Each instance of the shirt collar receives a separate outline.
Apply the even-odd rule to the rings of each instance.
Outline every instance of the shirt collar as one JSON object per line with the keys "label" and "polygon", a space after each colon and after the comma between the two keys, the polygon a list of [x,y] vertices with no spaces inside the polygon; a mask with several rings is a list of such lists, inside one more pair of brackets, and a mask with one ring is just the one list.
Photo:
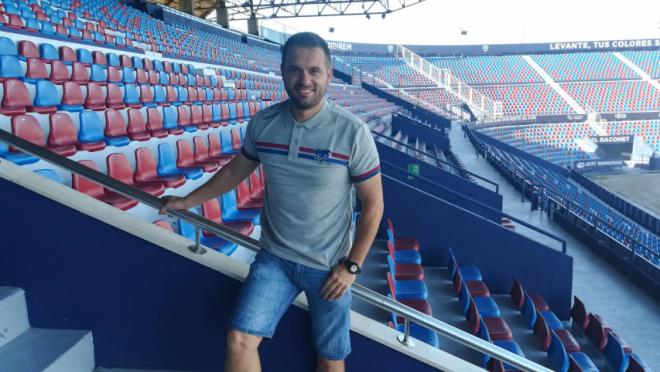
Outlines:
{"label": "shirt collar", "polygon": [[298,122],[294,117],[291,111],[290,104],[290,100],[288,101],[286,109],[287,112],[294,125],[299,125],[306,130],[312,130],[321,124],[325,119],[329,110],[329,105],[331,104],[324,96],[324,102],[323,106],[319,112],[306,121],[302,123]]}

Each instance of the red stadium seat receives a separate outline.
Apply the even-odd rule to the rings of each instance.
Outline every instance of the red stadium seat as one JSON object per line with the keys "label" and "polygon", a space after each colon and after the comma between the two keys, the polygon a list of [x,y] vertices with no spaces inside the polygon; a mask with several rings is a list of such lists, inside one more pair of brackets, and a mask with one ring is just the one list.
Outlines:
{"label": "red stadium seat", "polygon": [[136,184],[133,178],[133,172],[129,162],[125,155],[120,153],[113,153],[106,158],[108,172],[108,176],[120,181],[128,185],[135,186],[143,191],[156,196],[162,195],[164,191],[164,184],[157,182],[152,182]]}
{"label": "red stadium seat", "polygon": [[88,66],[82,63],[78,62],[73,62],[72,67],[71,81],[80,84],[85,84],[89,81],[89,77]]}
{"label": "red stadium seat", "polygon": [[[253,232],[254,228],[253,223],[248,221],[232,222],[223,222],[222,217],[220,206],[217,198],[212,198],[202,204],[202,215],[206,218],[212,221],[226,226],[244,235],[249,235]],[[204,230],[203,233],[206,237],[214,236],[212,233]]]}
{"label": "red stadium seat", "polygon": [[62,156],[70,156],[76,153],[77,139],[77,134],[71,117],[66,113],[57,112],[59,113],[50,113],[49,120],[50,129],[47,141],[47,145],[48,149]]}
{"label": "red stadium seat", "polygon": [[106,87],[107,91],[106,102],[106,107],[116,109],[121,109],[125,108],[125,106],[123,98],[123,94],[121,88],[115,84],[109,82]]}
{"label": "red stadium seat", "polygon": [[203,104],[205,105],[202,105],[202,115],[203,119],[202,119],[204,123],[213,128],[216,128],[220,126],[218,122],[214,122],[212,118],[212,109],[211,105],[207,104]]}
{"label": "red stadium seat", "polygon": [[51,63],[51,67],[50,74],[48,79],[55,84],[61,84],[70,79],[70,75],[68,70],[64,62],[59,60],[52,60]]}
{"label": "red stadium seat", "polygon": [[204,122],[203,113],[202,107],[199,105],[192,105],[190,106],[191,112],[191,124],[196,125],[198,128],[203,130],[208,129],[209,125]]}
{"label": "red stadium seat", "polygon": [[25,74],[26,80],[31,80],[48,79],[49,75],[45,65],[43,61],[38,58],[30,57],[27,61],[27,66]]}
{"label": "red stadium seat", "polygon": [[163,119],[159,109],[151,107],[147,109],[147,129],[151,135],[151,136],[161,138],[167,137],[169,134],[169,132],[163,128]]}
{"label": "red stadium seat", "polygon": [[217,163],[211,161],[207,162],[195,162],[192,150],[187,140],[178,140],[176,144],[178,153],[176,164],[177,168],[202,168],[206,172],[212,172],[217,171],[218,167]]}
{"label": "red stadium seat", "polygon": [[130,139],[140,141],[148,141],[151,137],[146,126],[146,122],[142,114],[140,109],[128,109],[128,122],[127,131]]}
{"label": "red stadium seat", "polygon": [[89,82],[87,85],[87,95],[85,100],[84,107],[87,109],[100,111],[101,110],[105,110],[106,106],[106,99],[105,95],[104,90],[101,85],[95,82]]}
{"label": "red stadium seat", "polygon": [[211,159],[217,162],[221,166],[226,165],[233,157],[233,155],[226,155],[222,154],[222,149],[218,135],[215,133],[209,133],[208,138],[209,143],[208,148]]}
{"label": "red stadium seat", "polygon": [[191,124],[191,112],[189,106],[183,105],[177,107],[178,118],[177,121],[178,126],[182,128],[189,127]]}
{"label": "red stadium seat", "polygon": [[165,187],[172,188],[176,188],[181,186],[187,181],[183,175],[169,176],[163,177],[158,175],[157,170],[157,163],[151,152],[148,148],[139,148],[135,150],[136,165],[136,169],[134,177],[136,184],[163,183]]}
{"label": "red stadium seat", "polygon": [[34,58],[40,58],[39,48],[31,41],[27,40],[21,40],[18,44],[18,54],[25,59],[33,57]]}
{"label": "red stadium seat", "polygon": [[59,49],[60,61],[64,62],[66,64],[71,64],[76,61],[76,56],[74,51],[71,47],[67,46],[60,46]]}
{"label": "red stadium seat", "polygon": [[[124,210],[127,210],[137,205],[138,202],[113,192],[107,192],[102,186],[72,172],[72,188],[87,195],[111,205],[116,208]],[[94,170],[98,170],[94,162],[90,160],[83,160],[78,163]]]}
{"label": "red stadium seat", "polygon": [[248,180],[242,180],[237,186],[236,190],[237,208],[241,210],[253,209],[257,209],[261,208],[263,200],[258,198],[251,198],[251,194],[249,190]]}
{"label": "red stadium seat", "polygon": [[116,140],[121,140],[120,144],[121,143],[126,143],[128,142],[123,140],[124,138],[128,139],[128,135],[126,122],[122,114],[114,109],[109,109],[105,111],[106,126],[105,124],[104,135],[109,140],[115,139]]}
{"label": "red stadium seat", "polygon": [[82,110],[83,106],[84,100],[83,94],[80,86],[74,82],[68,81],[63,83],[62,88],[63,91],[61,104],[61,108],[65,110],[72,111],[78,111]]}
{"label": "red stadium seat", "polygon": [[[17,136],[38,146],[45,147],[46,144],[43,131],[39,123],[35,117],[30,115],[18,115],[12,117],[11,120],[12,133]],[[19,152],[15,149],[10,146],[10,151],[15,152]]]}
{"label": "red stadium seat", "polygon": [[21,81],[13,79],[3,80],[3,96],[0,108],[0,114],[7,115],[20,115],[26,113],[26,108],[32,105],[30,94],[25,84]]}

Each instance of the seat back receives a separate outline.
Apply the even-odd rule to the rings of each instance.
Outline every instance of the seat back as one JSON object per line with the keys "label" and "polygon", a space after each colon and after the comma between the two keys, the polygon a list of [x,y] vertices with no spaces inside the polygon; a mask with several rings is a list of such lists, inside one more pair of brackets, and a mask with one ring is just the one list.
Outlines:
{"label": "seat back", "polygon": [[510,294],[512,302],[517,309],[521,309],[523,305],[525,299],[524,298],[524,291],[522,286],[518,279],[515,277],[513,277],[513,283]]}
{"label": "seat back", "polygon": [[215,133],[209,133],[208,136],[208,144],[209,142],[208,148],[209,156],[214,158],[218,158],[222,156],[222,151],[219,136]]}
{"label": "seat back", "polygon": [[231,133],[231,137],[232,149],[237,152],[241,149],[242,145],[240,133],[240,129],[238,128],[232,128]]}
{"label": "seat back", "polygon": [[386,277],[390,294],[390,297],[391,295],[392,299],[397,300],[396,291],[396,287],[394,278],[393,278],[391,273],[388,271],[386,275]]}
{"label": "seat back", "polygon": [[569,368],[569,360],[564,345],[554,331],[551,331],[551,341],[547,351],[548,358],[550,359],[553,364],[555,371],[562,372],[567,372]]}
{"label": "seat back", "polygon": [[583,331],[585,331],[589,322],[589,317],[585,306],[582,301],[577,298],[577,296],[574,296],[574,303],[571,309],[571,317],[574,325]]}
{"label": "seat back", "polygon": [[176,166],[179,168],[196,167],[193,157],[193,152],[187,140],[178,140],[176,143],[178,155],[177,154]]}
{"label": "seat back", "polygon": [[47,141],[48,146],[68,146],[77,144],[77,136],[74,124],[71,118],[67,113],[58,112],[50,114],[49,119],[49,123],[50,129]]}
{"label": "seat back", "polygon": [[137,109],[128,109],[128,125],[127,130],[130,135],[143,134],[147,133],[146,121],[142,114],[141,110]]}
{"label": "seat back", "polygon": [[133,176],[133,172],[129,162],[125,155],[121,153],[114,153],[109,155],[106,160],[107,164],[107,172],[109,176],[124,183],[128,185],[134,185]]}
{"label": "seat back", "polygon": [[203,138],[199,136],[196,136],[193,138],[194,152],[193,158],[195,162],[205,162],[210,160],[209,155],[209,151],[207,146]]}
{"label": "seat back", "polygon": [[521,308],[521,315],[525,323],[529,329],[533,329],[536,323],[537,319],[537,315],[535,307],[533,302],[530,296],[526,293],[524,293],[524,297],[523,304]]}
{"label": "seat back", "polygon": [[125,120],[121,113],[113,109],[109,109],[105,111],[106,126],[105,127],[105,137],[121,137],[127,135],[127,128]]}
{"label": "seat back", "polygon": [[459,291],[459,302],[461,306],[463,316],[467,313],[471,300],[468,289],[466,285],[462,285]]}
{"label": "seat back", "polygon": [[[221,208],[219,202],[217,198],[212,198],[201,204],[202,216],[212,221],[217,223],[222,224]],[[203,232],[204,236],[210,237],[215,235],[211,232],[209,232],[204,230]]]}
{"label": "seat back", "polygon": [[191,112],[189,106],[181,105],[183,106],[178,106],[177,110],[178,114],[178,120],[177,122],[178,126],[182,127],[189,126],[191,123]]}
{"label": "seat back", "polygon": [[[46,145],[44,133],[38,121],[34,116],[28,115],[21,115],[17,116],[13,116],[11,119],[12,133],[15,135],[36,145],[44,147]],[[17,151],[10,147],[10,151]]]}
{"label": "seat back", "polygon": [[617,338],[611,332],[607,332],[607,342],[603,350],[603,355],[615,372],[625,372],[628,367],[629,361],[629,356],[625,353],[621,344]]}
{"label": "seat back", "polygon": [[169,106],[171,107],[164,107],[163,110],[163,127],[166,129],[174,129],[178,128],[178,115],[177,110],[173,107]]}
{"label": "seat back", "polygon": [[[30,94],[26,86],[22,81],[13,79],[3,81],[3,95],[1,105],[2,110],[1,113],[8,115],[18,115],[26,113],[26,108],[32,104]],[[11,92],[11,94],[7,93]]]}
{"label": "seat back", "polygon": [[[97,198],[102,196],[105,192],[102,186],[84,177],[72,172],[72,187],[73,189],[86,194],[93,197]],[[78,163],[94,170],[98,170],[95,163],[91,160],[82,160]]]}
{"label": "seat back", "polygon": [[544,318],[539,314],[537,314],[537,319],[534,325],[533,332],[537,339],[540,343],[543,350],[547,350],[550,345],[551,341],[551,334],[546,322]]}
{"label": "seat back", "polygon": [[156,161],[153,155],[149,149],[144,147],[140,147],[135,150],[136,169],[135,171],[134,178],[136,182],[147,182],[152,180],[157,177],[157,166]]}
{"label": "seat back", "polygon": [[607,334],[599,318],[593,314],[589,314],[589,321],[585,330],[586,335],[590,339],[593,344],[599,351],[603,351],[608,341]]}

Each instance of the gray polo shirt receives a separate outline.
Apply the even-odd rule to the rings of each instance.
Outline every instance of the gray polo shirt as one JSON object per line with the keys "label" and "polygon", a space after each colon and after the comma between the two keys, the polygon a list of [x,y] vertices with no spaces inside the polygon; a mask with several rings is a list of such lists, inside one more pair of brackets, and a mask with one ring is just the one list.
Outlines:
{"label": "gray polo shirt", "polygon": [[364,181],[380,172],[380,164],[375,144],[367,125],[351,113],[326,100],[322,110],[304,123],[297,122],[291,113],[288,101],[271,106],[255,115],[248,125],[243,143],[242,154],[253,161],[260,161],[263,165],[265,176],[265,194],[261,217],[261,231],[260,247],[279,257],[317,269],[328,269],[349,251],[352,207],[351,184]]}

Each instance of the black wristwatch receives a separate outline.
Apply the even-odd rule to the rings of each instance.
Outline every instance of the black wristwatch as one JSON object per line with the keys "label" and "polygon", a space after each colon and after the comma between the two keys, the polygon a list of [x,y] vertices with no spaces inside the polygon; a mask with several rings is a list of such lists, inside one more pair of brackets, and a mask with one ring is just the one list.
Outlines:
{"label": "black wristwatch", "polygon": [[349,272],[350,273],[355,275],[360,274],[361,274],[361,269],[359,265],[357,263],[346,258],[342,260],[344,264]]}

